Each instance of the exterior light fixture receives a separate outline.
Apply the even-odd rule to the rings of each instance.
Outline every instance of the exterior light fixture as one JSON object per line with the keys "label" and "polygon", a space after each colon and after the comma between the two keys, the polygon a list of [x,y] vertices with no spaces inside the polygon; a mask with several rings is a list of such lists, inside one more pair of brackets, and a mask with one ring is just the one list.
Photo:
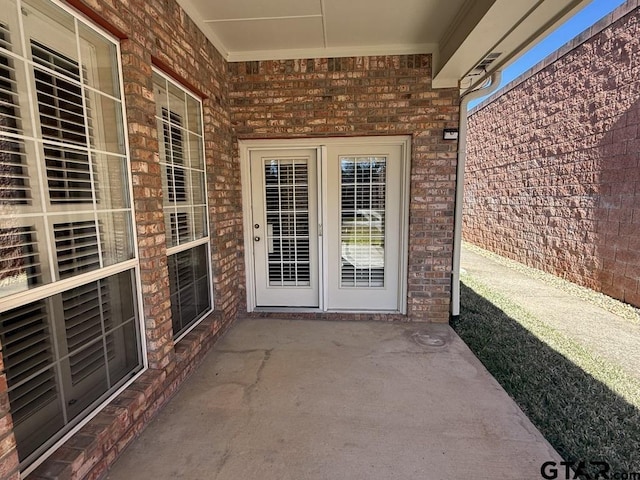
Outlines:
{"label": "exterior light fixture", "polygon": [[445,128],[443,131],[443,140],[458,140],[458,129],[456,128]]}

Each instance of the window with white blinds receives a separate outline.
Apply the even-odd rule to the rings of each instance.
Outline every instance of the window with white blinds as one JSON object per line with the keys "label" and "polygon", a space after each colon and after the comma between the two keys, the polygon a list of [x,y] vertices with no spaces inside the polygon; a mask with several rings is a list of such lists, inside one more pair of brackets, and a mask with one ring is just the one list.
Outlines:
{"label": "window with white blinds", "polygon": [[[14,2],[0,12],[0,131],[0,217],[3,235],[12,242],[3,246],[0,262],[0,298],[24,290],[28,290],[72,276],[134,259],[133,237],[127,161],[124,139],[124,124],[116,45],[49,1],[22,1],[19,9]],[[83,223],[83,230],[72,229],[74,248],[65,248],[64,235],[65,225]],[[23,235],[24,231],[33,231],[34,235]],[[21,37],[26,39],[24,52]]]}
{"label": "window with white blinds", "polygon": [[23,470],[143,367],[135,281],[136,269],[128,160],[125,145],[124,113],[117,43],[87,24],[55,0],[8,0],[0,11],[0,300],[0,339],[9,391],[9,399],[21,465]]}
{"label": "window with white blinds", "polygon": [[212,309],[212,300],[209,261],[209,239],[207,213],[207,199],[202,122],[202,105],[198,99],[160,72],[154,71],[153,78],[156,103],[156,117],[163,188],[163,204],[166,230],[174,338],[179,340],[185,334]]}
{"label": "window with white blinds", "polygon": [[344,157],[340,159],[341,179],[341,270],[340,281],[342,287],[384,287],[385,259],[385,219],[386,197],[386,157]]}
{"label": "window with white blinds", "polygon": [[165,159],[166,163],[165,168],[165,172],[167,180],[167,191],[169,204],[177,202],[183,203],[187,202],[184,142],[183,120],[181,116],[174,112],[170,112],[167,107],[162,107],[162,126],[163,134]]}
{"label": "window with white blinds", "polygon": [[173,325],[174,335],[178,335],[190,326],[194,319],[200,318],[211,309],[208,263],[208,250],[207,245],[200,245],[193,248],[179,252],[168,257]]}
{"label": "window with white blinds", "polygon": [[264,170],[265,186],[265,204],[267,227],[268,257],[268,280],[270,286],[309,286],[311,282],[311,271],[309,225],[309,175],[307,159],[273,159],[265,162]]}
{"label": "window with white blinds", "polygon": [[134,280],[132,271],[126,271],[4,312],[0,316],[0,338],[9,388],[8,392],[20,460],[30,459],[68,427],[76,423],[90,408],[96,406],[140,368],[139,351],[140,340],[136,317],[136,306],[133,294]]}
{"label": "window with white blinds", "polygon": [[188,214],[185,212],[169,212],[170,230],[169,232],[171,241],[173,245],[181,245],[187,243],[190,239],[190,226]]}

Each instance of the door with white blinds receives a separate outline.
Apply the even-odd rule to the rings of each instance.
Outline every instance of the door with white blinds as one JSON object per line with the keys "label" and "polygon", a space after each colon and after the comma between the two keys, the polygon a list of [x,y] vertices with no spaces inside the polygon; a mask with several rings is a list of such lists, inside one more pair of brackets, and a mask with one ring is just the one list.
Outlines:
{"label": "door with white blinds", "polygon": [[290,150],[269,149],[268,141],[261,141],[248,151],[251,186],[251,223],[246,222],[247,240],[251,242],[246,252],[253,252],[253,276],[248,279],[248,289],[253,289],[254,299],[249,295],[248,309],[264,307],[310,307],[325,311],[353,311],[404,312],[406,308],[406,288],[408,179],[409,137],[373,137],[369,138],[325,139],[322,144],[302,143],[296,150],[296,141],[292,141]]}
{"label": "door with white blinds", "polygon": [[318,230],[317,177],[317,158],[315,149],[308,150],[254,151],[250,154],[252,193],[252,236],[254,256],[255,290],[256,307],[319,307]]}
{"label": "door with white blinds", "polygon": [[327,258],[326,309],[339,310],[343,309],[393,311],[400,310],[400,278],[403,253],[401,238],[401,228],[404,215],[402,206],[403,178],[403,161],[401,144],[367,146],[349,145],[329,145],[327,149],[326,176],[327,180],[326,191],[325,229]]}

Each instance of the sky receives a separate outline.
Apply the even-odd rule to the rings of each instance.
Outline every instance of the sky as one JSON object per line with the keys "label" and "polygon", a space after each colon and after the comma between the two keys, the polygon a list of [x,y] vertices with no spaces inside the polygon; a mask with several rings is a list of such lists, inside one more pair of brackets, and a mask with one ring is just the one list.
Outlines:
{"label": "sky", "polygon": [[[594,0],[564,23],[522,54],[511,64],[503,70],[500,88],[539,62],[616,8],[625,2],[625,0]],[[468,109],[472,108],[484,99],[481,98],[470,102]]]}

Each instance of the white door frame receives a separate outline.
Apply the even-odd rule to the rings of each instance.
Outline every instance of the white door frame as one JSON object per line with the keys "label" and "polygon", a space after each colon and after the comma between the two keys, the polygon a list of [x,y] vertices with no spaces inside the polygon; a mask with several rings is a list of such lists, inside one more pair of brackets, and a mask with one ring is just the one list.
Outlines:
{"label": "white door frame", "polygon": [[[244,253],[246,285],[247,312],[256,311],[253,227],[252,222],[252,192],[250,162],[250,153],[254,150],[316,149],[318,167],[317,171],[319,187],[318,192],[318,204],[321,210],[321,225],[327,225],[327,212],[322,207],[322,198],[328,196],[327,186],[323,179],[326,172],[327,145],[362,146],[388,145],[393,144],[402,146],[403,165],[401,201],[402,217],[400,223],[400,246],[402,250],[399,270],[398,309],[397,313],[406,314],[407,308],[408,258],[410,189],[411,155],[411,136],[373,136],[369,137],[282,139],[238,140],[240,160],[243,218]],[[328,259],[326,254],[328,238],[323,234],[318,246],[320,258],[319,267],[320,280],[319,308],[287,308],[286,311],[329,311],[325,308],[327,301],[324,286],[327,280]],[[283,311],[283,309],[260,308],[260,311]],[[381,313],[394,313],[385,311]]]}
{"label": "white door frame", "polygon": [[[321,275],[319,269],[320,240],[321,234],[319,230],[321,222],[319,201],[317,170],[318,164],[317,149],[278,150],[250,150],[253,204],[252,217],[254,240],[254,259],[256,300],[261,307],[274,306],[289,308],[296,306],[303,308],[319,308]],[[295,227],[291,232],[285,223],[284,227],[277,221],[268,218],[269,208],[273,214],[273,197],[269,201],[266,168],[271,171],[274,160],[291,165],[295,162],[298,166],[305,165],[307,179],[306,186],[307,192],[306,221],[308,230],[305,236],[308,240],[309,283],[298,285],[298,270],[295,271],[295,285],[272,283],[271,279],[273,258],[269,255],[275,252],[276,239],[281,239],[282,231],[273,238],[273,231],[268,230],[270,223],[284,229],[287,236],[293,233],[296,237],[293,248],[296,264],[299,260],[298,251],[302,237],[297,236]],[[286,243],[277,248],[280,253],[291,254],[292,245]],[[285,177],[284,182],[300,183],[299,173],[291,178]],[[294,208],[299,200],[298,191],[292,205],[285,199],[286,208]],[[294,222],[299,227],[299,223],[305,215],[297,212]],[[278,184],[275,188],[280,192],[280,175],[278,174]],[[281,199],[278,194],[278,210],[281,210]],[[288,263],[281,256],[280,265]],[[304,257],[302,249],[299,254]],[[281,271],[284,280],[285,272]],[[275,191],[271,184],[271,192]]]}

